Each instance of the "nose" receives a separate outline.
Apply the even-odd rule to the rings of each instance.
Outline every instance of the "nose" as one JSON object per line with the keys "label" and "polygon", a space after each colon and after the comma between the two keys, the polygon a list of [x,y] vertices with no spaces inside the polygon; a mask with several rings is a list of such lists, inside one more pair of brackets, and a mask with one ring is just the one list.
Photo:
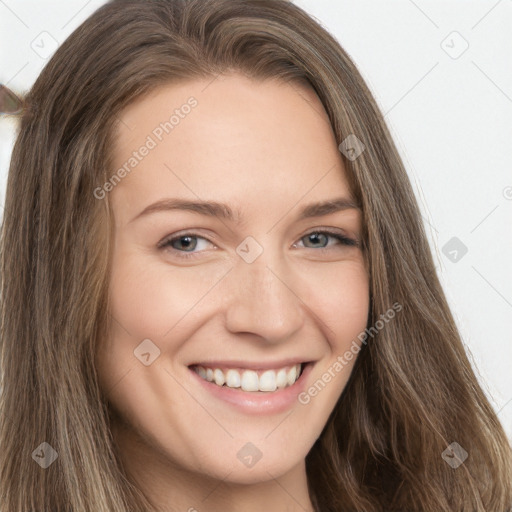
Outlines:
{"label": "nose", "polygon": [[290,271],[286,267],[284,259],[277,254],[271,256],[270,251],[265,250],[254,262],[248,263],[242,259],[238,260],[229,276],[229,290],[225,290],[227,294],[226,317],[226,328],[233,333],[250,333],[260,337],[271,343],[275,343],[289,338],[301,328],[304,322],[304,307],[303,298],[299,296],[294,288],[298,287]]}

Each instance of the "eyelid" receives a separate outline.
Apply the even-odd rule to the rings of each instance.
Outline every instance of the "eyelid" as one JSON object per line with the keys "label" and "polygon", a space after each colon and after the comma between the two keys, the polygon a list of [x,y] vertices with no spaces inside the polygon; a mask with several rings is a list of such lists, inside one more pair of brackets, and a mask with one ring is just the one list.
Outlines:
{"label": "eyelid", "polygon": [[315,228],[310,230],[301,236],[300,239],[313,233],[324,233],[333,236],[339,236],[349,241],[359,244],[359,238],[350,235],[344,230],[340,228],[320,227],[322,228]]}

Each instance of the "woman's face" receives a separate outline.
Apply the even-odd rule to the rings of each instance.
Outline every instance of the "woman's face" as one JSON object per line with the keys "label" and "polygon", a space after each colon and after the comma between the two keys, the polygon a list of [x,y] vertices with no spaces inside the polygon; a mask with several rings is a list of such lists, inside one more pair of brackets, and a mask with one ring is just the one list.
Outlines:
{"label": "woman's face", "polygon": [[[240,483],[262,482],[303,467],[305,457],[320,434],[346,384],[355,361],[347,353],[357,354],[358,336],[366,327],[369,303],[369,281],[360,247],[335,238],[361,239],[361,211],[350,207],[340,208],[339,200],[352,201],[339,149],[322,104],[310,89],[270,81],[256,82],[235,74],[214,79],[169,85],[130,105],[121,115],[112,174],[120,178],[106,186],[115,216],[115,238],[110,286],[111,335],[99,346],[98,363],[102,388],[125,425],[118,432],[124,457],[134,467],[200,475]],[[300,363],[305,370],[296,382],[293,366]]]}

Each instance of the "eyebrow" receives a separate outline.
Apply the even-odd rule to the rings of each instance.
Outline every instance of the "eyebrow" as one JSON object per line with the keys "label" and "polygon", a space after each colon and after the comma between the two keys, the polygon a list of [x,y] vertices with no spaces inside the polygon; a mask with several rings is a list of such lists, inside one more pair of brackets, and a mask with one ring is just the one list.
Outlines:
{"label": "eyebrow", "polygon": [[[149,205],[128,222],[130,223],[142,217],[158,212],[180,210],[191,211],[203,215],[227,220],[236,223],[240,223],[242,216],[240,210],[233,211],[227,204],[211,201],[196,201],[174,198],[165,198]],[[345,197],[339,197],[324,201],[309,204],[302,208],[299,213],[298,220],[302,220],[307,218],[318,217],[341,211],[352,209],[362,212],[359,204],[353,200]]]}

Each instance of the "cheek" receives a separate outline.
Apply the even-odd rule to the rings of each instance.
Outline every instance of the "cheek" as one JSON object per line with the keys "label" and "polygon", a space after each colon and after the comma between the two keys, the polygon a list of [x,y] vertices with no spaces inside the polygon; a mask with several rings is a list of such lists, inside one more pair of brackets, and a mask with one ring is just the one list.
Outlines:
{"label": "cheek", "polygon": [[113,315],[124,328],[134,336],[149,338],[162,339],[175,325],[182,318],[196,306],[207,292],[223,274],[212,270],[207,272],[198,266],[187,267],[174,267],[157,258],[153,260],[142,254],[120,254],[115,260],[119,261],[118,266],[114,268],[110,285],[111,291],[110,309]]}
{"label": "cheek", "polygon": [[369,281],[367,272],[362,262],[345,261],[335,270],[331,267],[323,274],[318,271],[308,283],[308,303],[314,309],[315,315],[319,320],[318,324],[322,328],[328,348],[323,358],[318,363],[305,390],[298,397],[299,402],[307,413],[308,420],[315,435],[319,436],[325,425],[325,421],[329,417],[348,381],[358,355],[361,342],[358,337],[366,328],[369,309]]}
{"label": "cheek", "polygon": [[[197,265],[189,267],[174,267],[161,259],[152,260],[145,255],[123,250],[114,256],[111,282],[110,311],[115,320],[114,327],[120,335],[139,342],[146,338],[162,340],[173,329],[181,330],[178,324],[186,315],[189,322],[196,307],[212,300],[212,296],[206,297],[213,288],[221,281],[227,270],[226,265]],[[365,330],[369,303],[368,275],[361,260],[354,259],[332,264],[316,265],[313,273],[311,267],[300,269],[296,283],[291,283],[298,292],[299,299],[318,316],[326,330],[327,339],[343,340],[356,331]]]}
{"label": "cheek", "polygon": [[174,267],[157,258],[148,258],[147,254],[126,249],[114,253],[110,286],[109,318],[110,322],[110,332],[98,346],[97,361],[105,386],[111,386],[139,362],[134,356],[134,351],[146,339],[151,340],[159,350],[172,357],[188,337],[190,327],[194,322],[195,315],[199,315],[206,296],[225,273],[227,269],[218,267],[206,269],[200,266],[182,267]]}
{"label": "cheek", "polygon": [[363,263],[359,261],[345,261],[336,268],[330,267],[323,272],[317,271],[308,283],[309,288],[305,296],[308,297],[308,303],[315,307],[315,312],[321,320],[321,324],[325,327],[325,334],[330,343],[333,350],[337,352],[345,350],[345,346],[350,345],[350,341],[366,328],[369,309],[369,278]]}

